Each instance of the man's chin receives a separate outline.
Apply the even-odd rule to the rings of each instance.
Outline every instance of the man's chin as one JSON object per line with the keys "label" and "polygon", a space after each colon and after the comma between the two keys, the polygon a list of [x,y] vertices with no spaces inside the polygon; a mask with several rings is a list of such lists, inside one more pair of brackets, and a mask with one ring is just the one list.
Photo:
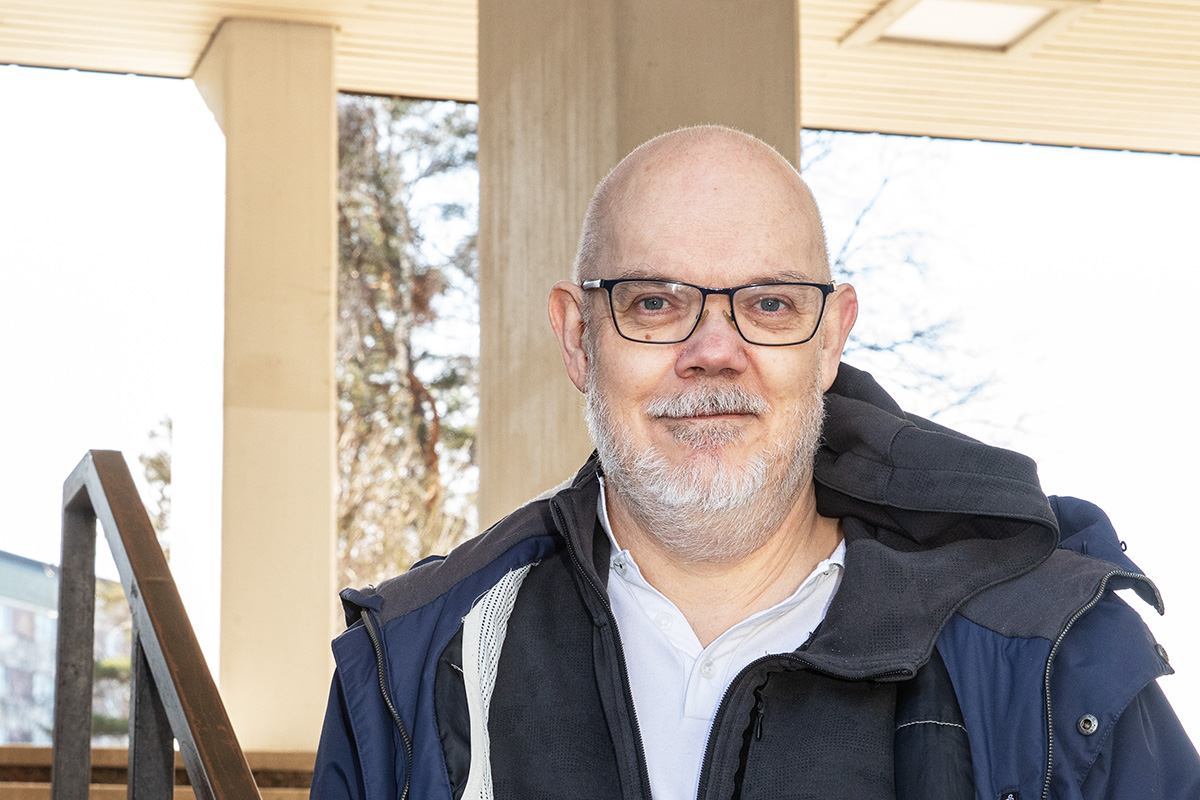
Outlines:
{"label": "man's chin", "polygon": [[706,438],[692,437],[684,440],[673,438],[662,446],[652,448],[650,453],[673,467],[680,467],[699,462],[722,462],[731,468],[737,460],[734,443]]}
{"label": "man's chin", "polygon": [[748,461],[741,452],[741,448],[731,443],[673,443],[671,447],[663,449],[655,449],[652,454],[661,465],[677,480],[686,481],[689,485],[706,484],[722,476],[726,478],[742,476],[749,467]]}
{"label": "man's chin", "polygon": [[744,440],[744,425],[737,421],[724,419],[711,421],[673,421],[666,426],[674,448],[687,454],[699,452],[710,453],[721,453]]}

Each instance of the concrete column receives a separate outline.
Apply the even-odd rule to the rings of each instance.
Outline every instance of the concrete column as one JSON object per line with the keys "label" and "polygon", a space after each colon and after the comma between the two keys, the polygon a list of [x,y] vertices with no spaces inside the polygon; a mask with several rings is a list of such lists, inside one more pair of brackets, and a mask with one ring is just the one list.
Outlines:
{"label": "concrete column", "polygon": [[334,381],[336,270],[336,101],[332,27],[253,20],[225,20],[198,65],[193,79],[226,136],[226,213],[220,654],[219,685],[242,746],[248,749],[315,749],[333,667],[328,643],[335,626]]}
{"label": "concrete column", "polygon": [[721,123],[756,134],[797,164],[799,155],[798,8],[794,0],[480,0],[479,6],[481,389],[479,460],[481,472],[480,521],[486,526],[527,499],[569,477],[590,451],[577,393],[565,376],[544,309],[551,284],[569,276],[581,220],[593,187],[624,154],[650,137],[688,124]]}

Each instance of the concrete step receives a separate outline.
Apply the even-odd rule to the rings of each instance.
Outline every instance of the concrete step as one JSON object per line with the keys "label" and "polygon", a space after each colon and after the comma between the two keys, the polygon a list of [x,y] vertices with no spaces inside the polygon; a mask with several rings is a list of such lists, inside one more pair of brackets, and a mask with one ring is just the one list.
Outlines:
{"label": "concrete step", "polygon": [[[307,800],[316,753],[306,752],[272,752],[252,751],[245,754],[264,800]],[[22,745],[2,745],[0,749],[0,800],[49,800],[52,752],[49,747]],[[88,796],[93,800],[113,800],[126,798],[127,790],[125,785],[128,759],[127,750],[119,748],[93,748],[91,755],[91,785]],[[195,796],[188,783],[181,756],[176,752],[176,775],[175,800],[192,800]]]}
{"label": "concrete step", "polygon": [[[0,782],[0,798],[7,800],[49,800],[51,792],[49,783],[31,782]],[[92,784],[89,789],[89,800],[125,800],[127,796],[126,786],[114,784]],[[286,788],[260,788],[263,800],[308,800],[308,789]],[[173,800],[195,800],[195,794],[188,786],[176,786],[173,795]]]}

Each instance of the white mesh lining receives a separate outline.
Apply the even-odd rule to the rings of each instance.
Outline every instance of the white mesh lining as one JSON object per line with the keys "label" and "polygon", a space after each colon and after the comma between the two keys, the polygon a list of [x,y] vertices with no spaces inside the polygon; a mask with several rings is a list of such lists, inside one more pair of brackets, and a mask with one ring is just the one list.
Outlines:
{"label": "white mesh lining", "polygon": [[490,763],[490,743],[488,737],[488,714],[499,660],[507,627],[519,589],[531,565],[527,565],[509,572],[479,599],[463,621],[463,673],[469,714],[471,750],[470,766],[462,800],[493,800],[493,790]]}

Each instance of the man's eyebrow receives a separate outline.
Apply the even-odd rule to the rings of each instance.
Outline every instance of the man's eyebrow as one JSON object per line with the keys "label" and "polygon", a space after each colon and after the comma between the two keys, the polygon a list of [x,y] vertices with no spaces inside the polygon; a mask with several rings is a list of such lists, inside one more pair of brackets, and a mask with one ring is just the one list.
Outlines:
{"label": "man's eyebrow", "polygon": [[619,273],[615,278],[620,279],[663,280],[678,280],[678,279],[665,276],[661,271],[651,269],[644,266],[640,266],[627,269]]}
{"label": "man's eyebrow", "polygon": [[[742,285],[751,285],[761,283],[788,282],[815,283],[821,283],[825,282],[799,271],[789,269],[776,272],[768,272],[757,274]],[[667,274],[661,270],[642,265],[624,270],[616,275],[617,279],[651,280],[664,281],[687,281],[679,276]]]}
{"label": "man's eyebrow", "polygon": [[770,282],[774,281],[789,282],[816,283],[824,283],[810,275],[794,270],[786,270],[779,273],[775,273],[772,277],[764,279],[762,282]]}

